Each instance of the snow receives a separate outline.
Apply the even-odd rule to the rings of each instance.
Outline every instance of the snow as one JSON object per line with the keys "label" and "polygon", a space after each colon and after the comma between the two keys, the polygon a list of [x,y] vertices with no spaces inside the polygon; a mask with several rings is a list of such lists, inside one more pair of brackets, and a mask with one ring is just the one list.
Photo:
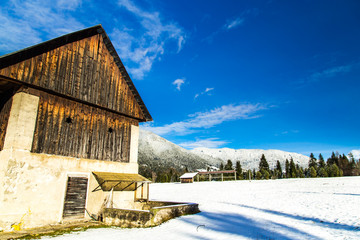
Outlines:
{"label": "snow", "polygon": [[198,173],[196,172],[194,173],[187,173],[183,174],[180,178],[182,179],[183,178],[191,178],[195,177]]}
{"label": "snow", "polygon": [[262,154],[264,154],[268,162],[271,169],[274,169],[276,165],[276,162],[278,159],[284,169],[285,167],[285,162],[287,158],[290,162],[290,159],[293,158],[295,164],[299,164],[300,167],[307,167],[308,165],[309,157],[301,154],[291,152],[287,152],[279,150],[275,150],[251,149],[240,149],[222,148],[218,149],[202,148],[196,148],[189,151],[195,154],[211,161],[211,159],[221,159],[225,164],[229,158],[235,165],[235,161],[239,161],[244,169],[258,169],[259,162]]}
{"label": "snow", "polygon": [[[340,178],[289,179],[271,180],[214,182],[205,182],[185,184],[176,183],[150,184],[150,196],[152,200],[191,202],[199,203],[201,213],[173,219],[157,227],[140,229],[127,229],[115,228],[91,229],[84,232],[74,233],[56,237],[56,239],[192,239],[360,239],[360,177],[344,177]],[[45,237],[41,239],[51,239]]]}
{"label": "snow", "polygon": [[161,165],[168,165],[171,163],[172,165],[185,167],[186,166],[190,169],[203,168],[217,166],[222,162],[225,164],[230,159],[235,166],[235,161],[240,161],[242,168],[248,170],[258,169],[260,159],[262,154],[264,154],[272,170],[276,167],[276,161],[279,160],[284,170],[285,168],[285,161],[293,158],[295,164],[299,164],[300,167],[308,167],[309,157],[301,154],[276,150],[248,149],[237,149],[223,148],[219,149],[201,148],[196,148],[192,150],[187,150],[151,132],[140,128],[139,143],[139,155],[142,159],[138,162],[146,163],[155,162]]}

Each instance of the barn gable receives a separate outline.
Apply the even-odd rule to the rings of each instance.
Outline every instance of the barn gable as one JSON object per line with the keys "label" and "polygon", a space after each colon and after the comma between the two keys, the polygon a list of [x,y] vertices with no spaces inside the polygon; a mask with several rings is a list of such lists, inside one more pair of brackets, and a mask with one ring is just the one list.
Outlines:
{"label": "barn gable", "polygon": [[[95,216],[101,218],[104,208],[103,202],[109,198],[107,190],[102,188],[95,191],[88,191],[105,183],[97,181],[92,172],[103,173],[112,177],[133,176],[130,183],[126,183],[126,192],[114,187],[111,202],[122,208],[135,208],[142,200],[148,200],[148,182],[138,175],[138,156],[139,122],[148,121],[152,119],[108,37],[102,27],[99,25],[70,34],[0,57],[0,213],[0,229],[9,229],[16,223],[18,227],[34,227],[66,221],[86,219]],[[106,181],[120,181],[116,178]]]}
{"label": "barn gable", "polygon": [[141,121],[151,121],[152,118],[135,87],[126,70],[107,35],[101,25],[99,25],[56,38],[32,47],[21,50],[17,52],[0,57],[0,85],[9,82],[42,90],[96,107],[97,107]]}

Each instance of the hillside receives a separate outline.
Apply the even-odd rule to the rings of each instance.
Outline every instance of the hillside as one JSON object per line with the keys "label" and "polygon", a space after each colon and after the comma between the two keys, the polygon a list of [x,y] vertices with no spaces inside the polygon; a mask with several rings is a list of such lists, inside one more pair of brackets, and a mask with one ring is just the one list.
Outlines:
{"label": "hillside", "polygon": [[236,161],[240,161],[243,169],[257,169],[259,164],[260,159],[262,154],[264,154],[268,162],[271,169],[275,168],[277,159],[281,164],[283,169],[285,169],[285,163],[286,159],[291,160],[289,159],[293,158],[295,164],[299,164],[299,166],[304,168],[308,166],[309,157],[301,154],[276,150],[249,149],[235,149],[225,148],[217,149],[201,148],[197,148],[189,151],[201,157],[207,159],[210,163],[212,159],[221,159],[225,163],[229,159],[235,164]]}
{"label": "hillside", "polygon": [[[147,177],[151,177],[151,172],[162,172],[172,168],[179,172],[184,172],[186,167],[189,171],[194,171],[201,168],[202,169],[208,167],[208,160],[201,157],[153,133],[145,130],[140,129],[139,146],[139,155],[138,159],[139,165],[139,172],[143,175]],[[216,164],[216,165],[220,164],[220,160],[216,161],[217,160],[211,158],[212,163]]]}
{"label": "hillside", "polygon": [[207,166],[219,166],[222,161],[224,165],[229,158],[235,166],[235,161],[240,161],[243,169],[257,169],[261,155],[264,153],[271,169],[274,167],[278,159],[285,170],[285,163],[286,159],[293,158],[295,163],[307,168],[309,157],[297,153],[293,153],[277,150],[243,149],[232,149],[226,148],[218,149],[198,148],[191,150],[187,150],[153,133],[152,132],[140,129],[139,146],[139,172],[146,177],[150,177],[152,172],[163,172],[173,168],[179,172],[183,172],[186,167],[189,171],[193,171],[197,169],[206,169]]}

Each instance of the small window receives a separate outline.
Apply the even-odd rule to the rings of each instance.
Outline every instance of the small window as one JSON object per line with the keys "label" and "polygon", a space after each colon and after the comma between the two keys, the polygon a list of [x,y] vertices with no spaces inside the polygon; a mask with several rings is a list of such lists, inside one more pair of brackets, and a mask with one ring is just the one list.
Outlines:
{"label": "small window", "polygon": [[68,117],[65,119],[66,123],[70,123],[68,124],[72,123],[72,118],[70,117]]}

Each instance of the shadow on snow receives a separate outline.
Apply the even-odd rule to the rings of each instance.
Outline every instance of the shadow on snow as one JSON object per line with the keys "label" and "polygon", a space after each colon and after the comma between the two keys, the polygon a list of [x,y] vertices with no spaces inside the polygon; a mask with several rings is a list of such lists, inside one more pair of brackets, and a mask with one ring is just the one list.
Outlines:
{"label": "shadow on snow", "polygon": [[321,227],[336,229],[338,229],[350,231],[360,231],[359,226],[356,226],[339,223],[326,221],[319,219],[320,218],[309,217],[285,213],[273,210],[265,209],[246,205],[242,204],[235,204],[231,203],[231,205],[252,209],[276,215],[290,218],[303,221],[311,221],[317,224]]}
{"label": "shadow on snow", "polygon": [[[197,215],[202,219],[194,218],[179,218],[185,222],[194,225],[194,228],[199,229],[199,235],[195,234],[189,234],[189,237],[200,239],[214,239],[203,236],[199,236],[204,229],[219,232],[227,233],[237,235],[240,237],[258,239],[281,239],[288,240],[296,238],[297,239],[320,239],[320,238],[295,228],[271,221],[266,220],[256,221],[252,219],[236,213],[222,213],[202,212]],[[202,225],[201,226],[202,222],[206,224]]]}

